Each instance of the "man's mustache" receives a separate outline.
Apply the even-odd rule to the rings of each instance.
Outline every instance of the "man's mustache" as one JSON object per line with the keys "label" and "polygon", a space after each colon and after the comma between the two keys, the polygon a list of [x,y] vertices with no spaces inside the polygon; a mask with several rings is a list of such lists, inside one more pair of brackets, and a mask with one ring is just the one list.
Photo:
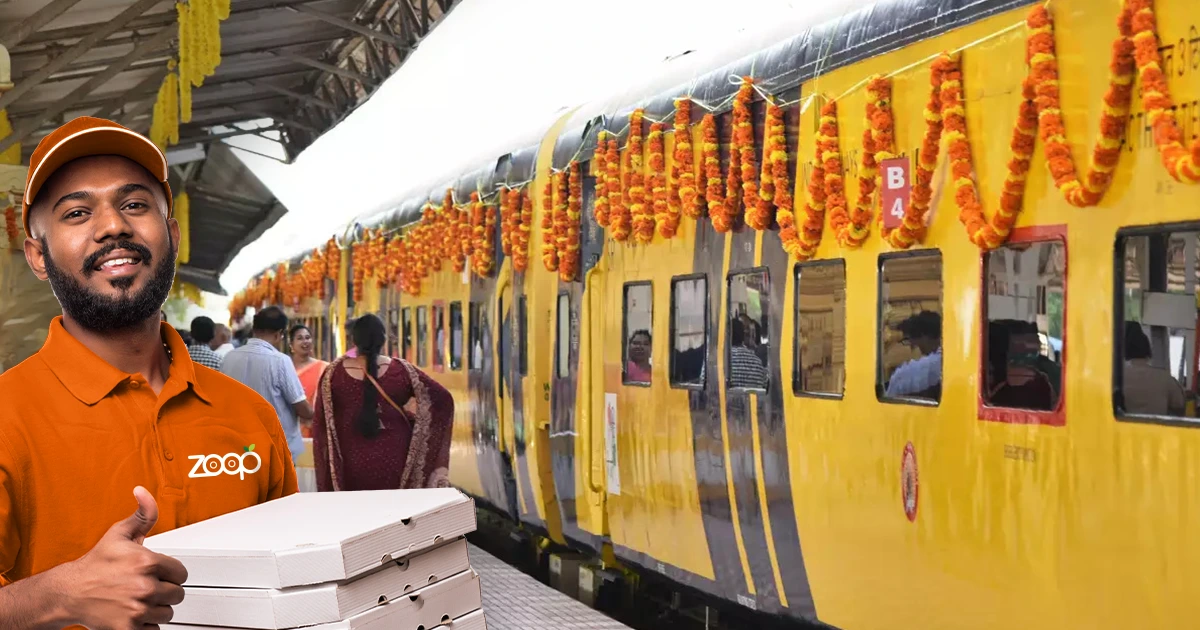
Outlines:
{"label": "man's mustache", "polygon": [[110,243],[86,258],[83,264],[82,272],[85,277],[90,276],[94,271],[95,266],[99,263],[100,259],[108,255],[118,249],[122,249],[135,252],[141,257],[143,263],[149,265],[152,260],[152,255],[150,251],[147,247],[126,240]]}

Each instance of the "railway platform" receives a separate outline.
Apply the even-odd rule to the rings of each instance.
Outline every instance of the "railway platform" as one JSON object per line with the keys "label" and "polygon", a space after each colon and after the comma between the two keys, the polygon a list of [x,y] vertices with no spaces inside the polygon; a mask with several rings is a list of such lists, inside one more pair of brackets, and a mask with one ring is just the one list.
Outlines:
{"label": "railway platform", "polygon": [[483,610],[488,630],[631,630],[629,626],[619,622],[524,573],[473,544],[469,546],[470,563],[480,577],[482,584]]}

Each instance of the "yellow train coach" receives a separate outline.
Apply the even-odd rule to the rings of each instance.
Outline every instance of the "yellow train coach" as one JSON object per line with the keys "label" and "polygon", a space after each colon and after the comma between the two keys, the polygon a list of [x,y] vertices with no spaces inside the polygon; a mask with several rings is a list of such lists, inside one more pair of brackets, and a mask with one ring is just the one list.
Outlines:
{"label": "yellow train coach", "polygon": [[554,541],[766,614],[814,620],[845,629],[1200,628],[1200,428],[1196,410],[1200,217],[1200,6],[1192,0],[894,0],[797,31],[771,47],[759,41],[722,59],[681,57],[640,87],[573,110],[512,151],[441,184],[252,283],[234,309],[283,300],[303,316],[321,316],[335,339],[346,316],[376,311],[392,324],[395,350],[453,390],[457,406],[451,473],[456,486]]}

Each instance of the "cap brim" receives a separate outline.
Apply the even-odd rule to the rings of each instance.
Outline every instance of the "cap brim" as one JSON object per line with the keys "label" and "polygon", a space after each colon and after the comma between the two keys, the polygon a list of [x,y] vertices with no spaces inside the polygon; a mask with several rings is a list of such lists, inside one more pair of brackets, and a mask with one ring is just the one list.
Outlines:
{"label": "cap brim", "polygon": [[[47,180],[62,166],[76,159],[93,156],[114,155],[130,159],[142,166],[162,185],[167,196],[167,215],[171,214],[172,200],[167,183],[169,172],[165,155],[148,138],[130,130],[118,127],[92,127],[68,136],[49,149],[28,179],[23,200],[23,212],[27,218],[31,203]],[[28,235],[28,226],[26,218],[26,232]]]}

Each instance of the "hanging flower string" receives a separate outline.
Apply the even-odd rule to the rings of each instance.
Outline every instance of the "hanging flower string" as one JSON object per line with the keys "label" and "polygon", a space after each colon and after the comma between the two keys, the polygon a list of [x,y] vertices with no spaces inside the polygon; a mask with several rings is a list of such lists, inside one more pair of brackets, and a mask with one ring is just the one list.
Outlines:
{"label": "hanging flower string", "polygon": [[670,239],[675,235],[679,224],[679,206],[675,203],[673,208],[669,201],[667,186],[665,151],[664,124],[655,122],[651,126],[648,141],[651,197],[653,206],[653,218],[659,234],[665,239]]}
{"label": "hanging flower string", "polygon": [[795,224],[794,203],[792,192],[786,136],[786,121],[783,108],[771,102],[767,108],[767,118],[764,136],[764,154],[768,155],[772,170],[772,182],[774,186],[773,202],[775,206],[776,220],[780,230],[780,239],[785,252],[794,257],[800,253],[799,235]]}
{"label": "hanging flower string", "polygon": [[865,242],[869,234],[871,220],[873,216],[880,176],[878,165],[881,161],[892,157],[893,143],[892,117],[890,104],[891,94],[891,79],[876,77],[869,81],[867,89],[866,124],[863,134],[863,149],[858,179],[859,183],[859,192],[853,213],[849,216],[831,217],[831,223],[839,243],[844,247],[858,248]]}
{"label": "hanging flower string", "polygon": [[706,188],[705,189],[705,200],[714,225],[723,220],[725,202],[723,181],[721,175],[719,153],[719,144],[715,116],[711,113],[705,115],[701,122],[702,145]]}
{"label": "hanging flower string", "polygon": [[630,168],[628,175],[628,187],[632,225],[635,241],[641,244],[649,243],[653,237],[655,220],[651,207],[647,204],[644,151],[645,147],[643,132],[644,111],[638,108],[630,116],[630,133],[627,145]]}
{"label": "hanging flower string", "polygon": [[1018,119],[1011,144],[1013,156],[1008,165],[1009,172],[1004,183],[999,210],[990,219],[985,216],[972,175],[973,170],[965,116],[961,70],[956,58],[942,64],[946,67],[941,93],[948,151],[955,190],[955,201],[959,209],[959,218],[966,228],[970,240],[980,248],[993,249],[1005,241],[1020,211],[1037,132],[1037,110],[1033,102],[1034,92],[1031,78],[1026,79],[1024,87],[1024,100],[1020,106]]}
{"label": "hanging flower string", "polygon": [[844,182],[836,101],[831,101],[822,109],[821,128],[823,148],[822,156],[824,171],[825,201],[830,217],[830,223],[835,229],[835,235],[838,227],[846,224],[849,220]]}
{"label": "hanging flower string", "polygon": [[568,283],[577,279],[580,265],[580,237],[582,201],[582,187],[579,162],[571,161],[567,175],[567,199],[565,216],[566,222],[566,249],[560,256],[559,278],[563,281]]}
{"label": "hanging flower string", "polygon": [[609,204],[607,183],[606,152],[607,148],[605,138],[608,133],[602,130],[598,134],[592,160],[592,167],[595,178],[595,190],[594,215],[597,225],[603,228],[607,228],[609,223]]}
{"label": "hanging flower string", "polygon": [[1151,0],[1127,0],[1127,7],[1132,15],[1132,28],[1136,62],[1142,86],[1142,101],[1146,119],[1154,129],[1154,139],[1164,165],[1171,176],[1182,183],[1195,183],[1200,181],[1200,136],[1194,140],[1190,150],[1183,145],[1183,136],[1175,121],[1173,102],[1161,63],[1156,32],[1156,22]]}
{"label": "hanging flower string", "polygon": [[1028,60],[1035,87],[1040,133],[1051,173],[1056,185],[1070,204],[1077,206],[1092,206],[1099,202],[1108,188],[1119,159],[1132,97],[1136,66],[1134,56],[1129,7],[1122,7],[1118,21],[1119,35],[1113,46],[1110,68],[1110,81],[1100,122],[1100,135],[1095,144],[1087,173],[1081,178],[1077,175],[1060,108],[1060,87],[1052,18],[1045,5],[1038,5],[1030,12],[1026,23],[1029,30]]}
{"label": "hanging flower string", "polygon": [[495,241],[497,210],[494,204],[486,204],[479,202],[480,227],[473,228],[476,234],[475,256],[473,260],[473,269],[478,276],[487,277],[493,272],[495,260]]}
{"label": "hanging flower string", "polygon": [[501,237],[502,251],[506,256],[510,256],[512,252],[512,241],[513,231],[515,227],[517,210],[514,206],[510,191],[506,188],[502,188],[500,192],[501,204]]}
{"label": "hanging flower string", "polygon": [[762,163],[754,211],[747,210],[747,217],[753,216],[754,220],[762,225],[763,230],[770,229],[777,219],[775,203],[775,180],[774,176],[776,155],[782,148],[782,159],[786,162],[787,158],[786,149],[786,141],[781,145],[775,142],[775,136],[783,136],[776,133],[774,126],[781,123],[781,110],[772,115],[771,107],[779,108],[772,103],[768,101],[766,108],[767,112],[764,118]]}
{"label": "hanging flower string", "polygon": [[554,176],[552,173],[545,186],[543,193],[543,211],[541,224],[542,232],[542,257],[544,266],[547,271],[558,271],[558,254],[554,231],[554,208],[556,204],[557,189],[554,185]]}
{"label": "hanging flower string", "polygon": [[[944,73],[951,63],[949,57],[939,57],[931,66],[931,90],[930,99],[924,111],[926,128],[916,162],[911,200],[899,227],[892,229],[881,227],[881,236],[895,248],[906,249],[923,240],[926,232],[925,220],[931,204],[933,175],[937,166],[943,129],[943,121],[941,93]],[[883,221],[882,211],[879,215],[879,222]]]}
{"label": "hanging flower string", "polygon": [[691,127],[691,99],[684,98],[675,100],[674,139],[674,150],[671,175],[669,185],[673,187],[668,195],[668,203],[679,203],[680,210],[672,210],[673,214],[685,214],[695,220],[705,215],[705,203],[699,189],[695,170],[694,149]]}
{"label": "hanging flower string", "polygon": [[615,137],[609,139],[605,160],[607,175],[607,189],[610,215],[609,225],[611,229],[613,239],[620,243],[628,239],[632,229],[632,219],[629,208],[626,202],[621,170],[621,156],[618,150],[618,142]]}
{"label": "hanging flower string", "polygon": [[524,189],[510,191],[510,195],[515,195],[519,197],[520,213],[516,231],[513,236],[513,268],[520,273],[527,269],[528,262],[530,233],[532,226],[533,206],[530,191],[528,184]]}
{"label": "hanging flower string", "polygon": [[554,204],[552,226],[554,237],[554,244],[560,272],[567,253],[568,229],[568,189],[567,172],[563,170],[552,174],[552,181],[554,186],[553,199]]}
{"label": "hanging flower string", "polygon": [[831,146],[836,148],[836,104],[831,101],[822,107],[818,131],[814,139],[814,157],[810,167],[810,176],[807,188],[807,200],[804,212],[804,220],[793,236],[791,231],[781,222],[781,237],[785,250],[794,258],[802,261],[810,259],[814,256],[821,241],[827,205],[825,162],[823,156]]}
{"label": "hanging flower string", "polygon": [[[761,231],[769,228],[773,219],[769,211],[760,213],[758,208],[759,192],[759,175],[757,163],[751,107],[753,92],[752,79],[744,76],[733,103],[733,127],[730,154],[731,161],[730,168],[731,176],[734,168],[733,158],[736,153],[738,163],[742,202],[745,223],[755,229]],[[736,199],[738,195],[730,195],[726,200]]]}

